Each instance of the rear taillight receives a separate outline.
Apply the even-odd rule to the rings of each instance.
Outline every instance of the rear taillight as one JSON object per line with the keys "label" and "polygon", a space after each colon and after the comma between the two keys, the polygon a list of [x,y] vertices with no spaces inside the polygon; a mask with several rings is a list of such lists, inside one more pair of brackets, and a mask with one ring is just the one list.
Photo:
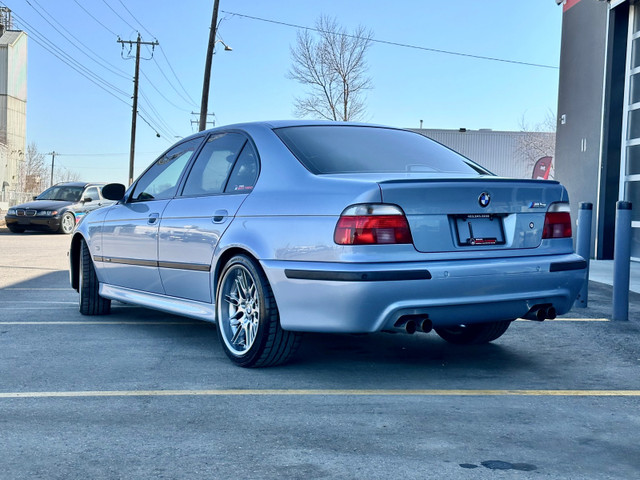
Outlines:
{"label": "rear taillight", "polygon": [[398,207],[393,205],[371,204],[350,206],[343,212],[337,224],[334,235],[334,241],[340,245],[402,244],[412,244],[412,239],[408,223],[403,211]]}
{"label": "rear taillight", "polygon": [[571,218],[568,204],[552,204],[547,213],[546,213],[542,239],[559,238],[572,238],[572,231]]}

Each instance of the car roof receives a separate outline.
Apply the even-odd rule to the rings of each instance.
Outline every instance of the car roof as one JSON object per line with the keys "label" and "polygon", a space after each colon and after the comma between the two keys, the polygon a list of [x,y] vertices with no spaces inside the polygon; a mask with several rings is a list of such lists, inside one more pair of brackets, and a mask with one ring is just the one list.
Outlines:
{"label": "car roof", "polygon": [[250,130],[257,127],[260,128],[275,129],[288,127],[309,126],[360,126],[386,128],[400,130],[399,128],[382,125],[354,122],[345,122],[325,120],[272,120],[268,121],[264,121],[248,122],[232,124],[217,127],[196,133],[183,139],[188,140],[204,134],[212,133],[237,129],[240,130]]}
{"label": "car roof", "polygon": [[103,182],[61,182],[54,185],[55,186],[69,186],[78,187],[97,186],[102,186],[107,184]]}

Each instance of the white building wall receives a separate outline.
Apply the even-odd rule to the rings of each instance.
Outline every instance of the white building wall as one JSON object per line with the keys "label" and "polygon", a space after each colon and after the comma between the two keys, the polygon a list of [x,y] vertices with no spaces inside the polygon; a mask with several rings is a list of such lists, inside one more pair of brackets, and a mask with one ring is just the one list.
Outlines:
{"label": "white building wall", "polygon": [[0,144],[6,145],[6,160],[4,164],[4,168],[0,168],[0,185],[9,184],[5,189],[15,191],[19,189],[20,169],[20,163],[23,159],[26,148],[26,110],[27,88],[27,35],[20,31],[5,31],[0,38]]}

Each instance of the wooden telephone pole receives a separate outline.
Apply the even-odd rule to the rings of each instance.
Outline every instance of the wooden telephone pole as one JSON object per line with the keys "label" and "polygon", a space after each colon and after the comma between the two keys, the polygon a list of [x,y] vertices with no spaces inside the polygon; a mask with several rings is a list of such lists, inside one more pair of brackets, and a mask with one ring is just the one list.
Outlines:
{"label": "wooden telephone pole", "polygon": [[210,33],[208,47],[206,57],[201,106],[200,110],[199,131],[202,131],[206,129],[209,92],[212,61],[215,43],[217,25],[217,21],[219,5],[219,0],[215,0],[214,2]]}
{"label": "wooden telephone pole", "polygon": [[136,45],[135,66],[134,82],[133,103],[131,138],[129,172],[129,185],[133,184],[135,147],[136,126],[137,114],[138,91],[139,75],[140,53],[140,45],[150,45],[154,47],[159,44],[157,41],[149,42],[143,42],[139,33],[136,41],[125,41],[118,38],[117,42],[123,44],[128,44],[131,48],[134,44]]}

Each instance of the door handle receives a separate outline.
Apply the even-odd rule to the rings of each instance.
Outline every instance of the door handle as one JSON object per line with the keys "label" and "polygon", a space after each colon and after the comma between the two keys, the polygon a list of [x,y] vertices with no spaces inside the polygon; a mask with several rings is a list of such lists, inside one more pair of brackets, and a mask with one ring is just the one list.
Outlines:
{"label": "door handle", "polygon": [[157,213],[153,213],[149,215],[148,220],[148,224],[155,224],[157,221],[159,217],[159,214]]}
{"label": "door handle", "polygon": [[219,210],[214,213],[214,215],[212,219],[213,223],[223,223],[226,219],[228,215],[228,211],[226,210]]}

